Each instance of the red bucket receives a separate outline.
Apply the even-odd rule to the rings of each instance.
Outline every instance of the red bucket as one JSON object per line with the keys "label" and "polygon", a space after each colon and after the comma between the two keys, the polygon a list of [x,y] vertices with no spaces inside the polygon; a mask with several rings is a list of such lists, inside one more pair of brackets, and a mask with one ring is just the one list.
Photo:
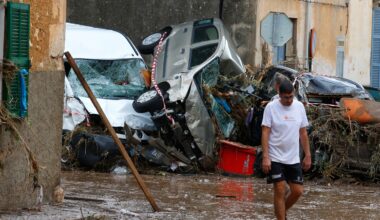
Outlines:
{"label": "red bucket", "polygon": [[256,157],[256,148],[238,143],[224,140],[219,141],[220,145],[218,168],[225,174],[229,174],[243,176],[250,176],[254,174],[254,164]]}

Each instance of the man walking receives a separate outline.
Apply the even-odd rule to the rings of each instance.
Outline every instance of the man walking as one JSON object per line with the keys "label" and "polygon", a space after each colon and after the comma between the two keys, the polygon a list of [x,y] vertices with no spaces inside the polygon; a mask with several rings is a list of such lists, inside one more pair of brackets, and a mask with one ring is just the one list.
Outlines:
{"label": "man walking", "polygon": [[[306,128],[308,122],[305,109],[302,103],[294,99],[294,89],[292,83],[287,80],[283,80],[279,87],[279,95],[280,99],[276,99],[270,102],[265,109],[262,124],[262,143],[263,155],[262,168],[264,173],[268,174],[268,183],[273,183],[274,189],[274,204],[275,214],[278,219],[282,220],[286,218],[286,212],[299,199],[303,192],[303,181],[302,170],[307,171],[311,165],[311,158],[308,138]],[[299,153],[299,140],[301,140],[301,144],[303,148],[305,156],[301,167]],[[290,192],[287,196],[287,184],[289,185]]]}

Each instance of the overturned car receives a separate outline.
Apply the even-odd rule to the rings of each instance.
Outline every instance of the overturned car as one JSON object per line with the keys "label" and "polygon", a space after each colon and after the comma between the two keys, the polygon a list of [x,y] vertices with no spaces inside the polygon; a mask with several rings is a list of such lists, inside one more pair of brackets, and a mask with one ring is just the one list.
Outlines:
{"label": "overturned car", "polygon": [[[217,85],[220,77],[233,77],[245,73],[245,68],[222,21],[216,18],[188,22],[166,28],[145,38],[139,48],[142,53],[152,53],[154,48],[162,50],[157,56],[156,73],[153,77],[158,84],[137,98],[133,104],[133,108],[139,113],[149,112],[158,132],[157,137],[150,137],[149,144],[166,153],[186,165],[195,168],[199,167],[205,170],[214,169],[215,163],[217,137],[228,138],[234,129],[235,124],[228,112],[231,111],[223,100],[213,95],[209,90]],[[163,44],[158,44],[161,38]]]}

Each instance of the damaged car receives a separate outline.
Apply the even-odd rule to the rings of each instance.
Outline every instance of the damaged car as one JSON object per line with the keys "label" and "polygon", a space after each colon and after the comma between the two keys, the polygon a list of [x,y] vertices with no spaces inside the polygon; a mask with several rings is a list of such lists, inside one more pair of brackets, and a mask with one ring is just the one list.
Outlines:
{"label": "damaged car", "polygon": [[[149,144],[172,156],[178,161],[188,166],[205,170],[214,169],[216,152],[217,138],[229,138],[235,127],[235,122],[231,116],[231,109],[223,98],[215,96],[211,91],[223,77],[234,77],[245,73],[245,68],[239,56],[227,30],[220,19],[212,18],[182,23],[166,27],[161,30],[146,37],[138,48],[143,53],[151,53],[158,50],[163,50],[156,57],[157,62],[156,73],[152,76],[158,84],[139,96],[133,103],[133,108],[140,113],[149,112],[154,123],[158,130],[158,134],[154,137],[150,137]],[[158,44],[161,38],[162,44]]]}
{"label": "damaged car", "polygon": [[260,91],[259,96],[265,100],[269,100],[278,93],[274,89],[274,78],[283,76],[290,80],[295,85],[295,94],[298,100],[305,103],[318,104],[325,104],[338,105],[340,99],[346,97],[364,99],[373,100],[372,96],[367,92],[363,86],[351,80],[342,77],[324,76],[316,75],[312,73],[302,72],[302,73],[290,68],[283,66],[274,66],[267,69],[265,75],[261,81],[263,87]]}
{"label": "damaged car", "polygon": [[[65,44],[65,50],[70,52],[81,72],[98,101],[108,119],[117,132],[121,139],[125,139],[123,128],[125,122],[128,122],[129,126],[135,129],[155,130],[156,129],[148,113],[137,113],[132,106],[133,100],[147,90],[146,86],[146,82],[142,73],[147,67],[140,54],[129,38],[118,32],[111,30],[91,27],[77,24],[66,23]],[[107,135],[98,113],[70,65],[65,60],[64,64],[66,73],[65,82],[64,106],[63,119],[63,129],[66,134],[76,130],[69,141],[71,148],[77,152],[77,158],[83,166],[91,167],[104,158],[113,156],[118,153],[118,148],[113,142],[110,136]],[[85,133],[79,130],[86,130]],[[98,127],[97,131],[94,127]]]}

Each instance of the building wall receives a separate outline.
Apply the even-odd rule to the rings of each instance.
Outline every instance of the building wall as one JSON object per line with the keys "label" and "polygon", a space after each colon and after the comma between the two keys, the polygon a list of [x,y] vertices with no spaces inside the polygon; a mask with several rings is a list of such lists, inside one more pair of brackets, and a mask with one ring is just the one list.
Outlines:
{"label": "building wall", "polygon": [[239,48],[240,55],[246,63],[252,63],[253,59],[253,48],[251,42],[255,34],[255,26],[251,25],[255,22],[256,0],[243,0],[239,1],[229,0],[164,0],[115,0],[111,1],[97,0],[67,0],[68,4],[67,21],[69,22],[116,30],[127,34],[137,46],[145,36],[168,25],[177,24],[187,21],[206,18],[218,17],[222,8],[222,16],[235,41]]}
{"label": "building wall", "polygon": [[372,22],[372,1],[366,0],[350,0],[349,17],[349,28],[347,32],[347,45],[346,50],[348,55],[345,61],[345,73],[344,77],[351,79],[355,81],[364,85],[370,85],[370,64],[371,56]]}
{"label": "building wall", "polygon": [[[348,1],[342,0],[320,0],[313,3],[308,3],[304,1],[292,0],[273,0],[269,1],[263,0],[259,0],[258,3],[256,30],[260,30],[260,21],[270,12],[283,12],[291,18],[297,19],[296,48],[298,60],[303,67],[307,67],[309,31],[313,28],[316,32],[317,39],[315,55],[312,65],[312,71],[319,74],[336,76],[337,48],[337,39],[344,39],[344,51],[345,55],[344,64],[344,77],[348,78],[363,84],[369,84],[371,34],[372,6],[372,1],[366,0],[352,0]],[[261,65],[262,61],[262,44],[265,42],[259,34],[255,37],[255,65]]]}
{"label": "building wall", "polygon": [[[348,45],[347,33],[348,29],[348,10],[350,9],[342,4],[335,6],[319,4],[311,6],[312,14],[310,24],[311,24],[310,28],[313,28],[316,32],[317,43],[315,52],[315,56],[313,59],[313,64],[312,69],[315,73],[334,76],[336,75],[337,51],[337,45],[338,39],[344,39],[345,52],[345,59],[347,59],[347,55],[346,49]],[[346,72],[346,69],[343,70]]]}
{"label": "building wall", "polygon": [[[32,66],[30,70],[29,81],[29,101],[28,118],[14,122],[26,141],[36,159],[39,170],[37,177],[38,184],[42,186],[43,198],[44,203],[52,201],[53,191],[56,186],[60,184],[60,163],[63,96],[64,74],[62,63],[62,58],[64,43],[64,27],[66,16],[66,0],[21,0],[13,2],[30,3],[31,9],[30,57]],[[20,138],[14,136],[6,125],[1,125],[0,132],[0,209],[6,209],[29,208],[35,205],[40,191],[34,187],[34,174],[31,163],[22,145]]]}

